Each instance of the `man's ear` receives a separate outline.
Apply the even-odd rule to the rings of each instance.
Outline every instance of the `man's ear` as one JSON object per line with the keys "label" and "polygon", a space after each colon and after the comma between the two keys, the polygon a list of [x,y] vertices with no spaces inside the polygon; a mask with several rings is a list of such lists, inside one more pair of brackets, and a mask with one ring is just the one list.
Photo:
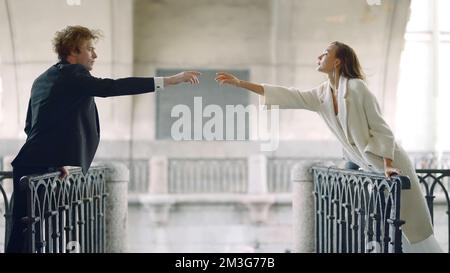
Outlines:
{"label": "man's ear", "polygon": [[79,54],[79,51],[78,53],[76,49],[71,51],[70,52],[68,55],[68,56],[75,57]]}
{"label": "man's ear", "polygon": [[79,46],[75,46],[77,47],[73,48],[73,50],[71,50],[68,56],[72,56],[75,57],[79,55],[80,54],[80,50]]}
{"label": "man's ear", "polygon": [[74,50],[70,52],[68,56],[67,54],[66,60],[70,63],[74,63],[76,62],[76,58],[79,53],[80,52],[76,52],[76,50]]}

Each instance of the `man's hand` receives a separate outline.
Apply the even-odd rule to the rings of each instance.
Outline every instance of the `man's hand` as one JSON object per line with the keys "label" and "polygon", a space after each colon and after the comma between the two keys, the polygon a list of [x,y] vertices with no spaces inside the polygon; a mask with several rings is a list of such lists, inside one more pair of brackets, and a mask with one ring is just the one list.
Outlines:
{"label": "man's hand", "polygon": [[196,84],[200,83],[198,78],[201,74],[200,72],[194,71],[185,71],[168,77],[164,77],[164,86],[180,84],[179,83],[187,82],[192,84]]}
{"label": "man's hand", "polygon": [[69,174],[69,172],[66,167],[61,167],[57,169],[61,172],[60,173],[59,178],[62,179],[66,178]]}

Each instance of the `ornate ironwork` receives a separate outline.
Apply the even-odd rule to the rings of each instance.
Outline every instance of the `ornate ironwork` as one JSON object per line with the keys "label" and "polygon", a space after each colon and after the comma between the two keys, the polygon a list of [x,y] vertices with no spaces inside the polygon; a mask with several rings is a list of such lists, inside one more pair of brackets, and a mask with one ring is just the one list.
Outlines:
{"label": "ornate ironwork", "polygon": [[402,188],[406,189],[410,187],[409,179],[404,176],[396,176],[389,180],[379,174],[322,167],[313,167],[314,182],[315,212],[316,251],[322,253],[334,253],[338,252],[361,253],[373,252],[382,253],[401,253],[401,242],[402,235],[400,227],[405,222],[400,219],[400,193]]}
{"label": "ornate ironwork", "polygon": [[94,167],[84,176],[79,168],[71,169],[69,176],[60,180],[58,172],[37,176],[23,176],[20,182],[27,192],[27,216],[25,220],[27,225],[26,235],[28,252],[49,253],[79,252],[83,253],[105,252],[105,199],[107,195],[105,191],[105,180],[106,168]]}
{"label": "ornate ironwork", "polygon": [[[439,201],[445,205],[446,205],[447,223],[447,237],[450,242],[450,201],[449,194],[448,190],[450,186],[450,169],[419,169],[415,171],[418,175],[419,180],[422,186],[433,223],[434,223],[434,206],[437,196]],[[448,247],[448,251],[450,254],[450,243]],[[447,187],[445,186],[445,182],[447,182]]]}

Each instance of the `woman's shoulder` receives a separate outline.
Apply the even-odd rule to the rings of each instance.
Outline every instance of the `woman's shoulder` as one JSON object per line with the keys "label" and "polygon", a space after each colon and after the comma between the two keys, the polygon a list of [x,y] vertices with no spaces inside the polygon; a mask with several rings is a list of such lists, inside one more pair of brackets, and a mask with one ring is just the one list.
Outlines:
{"label": "woman's shoulder", "polygon": [[354,89],[362,88],[367,89],[367,85],[365,81],[361,79],[357,78],[350,78],[352,79],[348,79],[348,87]]}
{"label": "woman's shoulder", "polygon": [[357,78],[351,78],[353,79],[348,79],[348,86],[347,84],[348,91],[346,91],[354,94],[356,94],[359,96],[363,96],[372,95],[368,88],[367,84],[364,80]]}

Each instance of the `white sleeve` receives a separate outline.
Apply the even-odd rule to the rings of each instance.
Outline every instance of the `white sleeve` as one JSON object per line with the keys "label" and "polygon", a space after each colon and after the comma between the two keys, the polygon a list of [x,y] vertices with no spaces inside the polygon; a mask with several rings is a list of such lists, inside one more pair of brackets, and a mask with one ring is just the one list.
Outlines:
{"label": "white sleeve", "polygon": [[163,77],[154,77],[155,92],[156,91],[158,91],[164,89],[164,82]]}
{"label": "white sleeve", "polygon": [[319,94],[321,90],[321,86],[310,90],[305,91],[301,91],[295,88],[290,88],[279,86],[267,84],[262,84],[264,91],[264,96],[260,96],[260,104],[266,105],[270,110],[270,106],[278,105],[279,109],[304,109],[312,111],[318,111],[321,102],[319,98]]}

